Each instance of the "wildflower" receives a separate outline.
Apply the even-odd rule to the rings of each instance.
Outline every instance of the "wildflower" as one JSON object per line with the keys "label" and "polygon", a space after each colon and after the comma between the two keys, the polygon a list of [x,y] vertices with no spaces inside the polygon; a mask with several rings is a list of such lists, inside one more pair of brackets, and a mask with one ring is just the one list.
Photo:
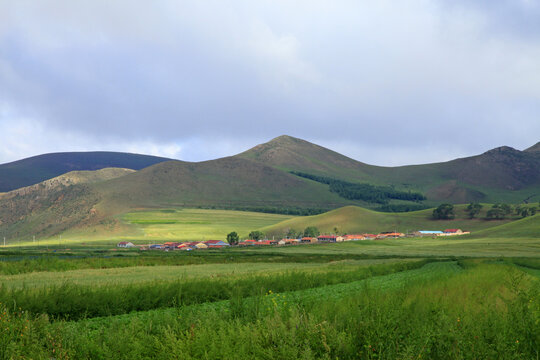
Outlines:
{"label": "wildflower", "polygon": [[516,340],[516,344],[519,344],[519,340]]}

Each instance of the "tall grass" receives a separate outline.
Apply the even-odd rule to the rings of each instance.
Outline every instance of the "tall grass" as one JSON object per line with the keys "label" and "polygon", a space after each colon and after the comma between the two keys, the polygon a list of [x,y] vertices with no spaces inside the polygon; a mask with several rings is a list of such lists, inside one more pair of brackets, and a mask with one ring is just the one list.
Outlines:
{"label": "tall grass", "polygon": [[66,358],[89,359],[105,358],[116,359],[151,358],[212,359],[446,359],[537,359],[540,355],[540,289],[537,281],[515,268],[499,264],[480,265],[453,276],[434,279],[427,283],[407,283],[402,287],[382,291],[368,287],[359,292],[331,300],[321,297],[316,301],[303,304],[290,302],[280,294],[265,292],[249,301],[237,292],[225,307],[194,309],[160,313],[150,318],[133,314],[128,317],[89,320],[78,322],[50,322],[46,317],[15,313],[5,305],[2,326],[8,318],[13,327],[2,333],[1,358]]}
{"label": "tall grass", "polygon": [[17,289],[0,286],[0,302],[12,303],[24,310],[36,314],[45,313],[54,318],[74,320],[84,318],[115,315],[138,311],[203,303],[229,299],[233,296],[232,289],[243,297],[253,296],[268,288],[278,292],[312,288],[332,284],[345,283],[367,278],[376,275],[381,275],[419,268],[428,262],[429,260],[377,265],[345,271],[305,272],[296,271],[276,274],[248,276],[230,279],[191,279],[163,282],[155,282],[125,285],[108,284],[103,286],[83,286],[67,284],[36,289],[23,287]]}

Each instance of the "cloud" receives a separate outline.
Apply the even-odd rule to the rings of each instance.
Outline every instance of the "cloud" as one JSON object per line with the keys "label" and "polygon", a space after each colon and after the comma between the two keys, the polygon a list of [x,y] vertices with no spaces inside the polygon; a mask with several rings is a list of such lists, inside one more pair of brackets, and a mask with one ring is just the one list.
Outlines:
{"label": "cloud", "polygon": [[[10,134],[20,143],[7,139],[10,149],[1,149],[0,158],[14,160],[33,151],[70,150],[114,145],[115,149],[150,151],[172,154],[187,160],[199,160],[227,155],[279,135],[288,134],[323,144],[344,144],[365,163],[398,164],[435,161],[432,155],[450,149],[447,154],[473,154],[502,144],[523,148],[538,141],[540,126],[537,116],[540,105],[540,20],[538,1],[474,1],[423,0],[362,2],[350,1],[285,1],[181,2],[164,0],[150,3],[139,1],[22,1],[0,3],[0,99],[9,110],[0,119],[4,139]],[[49,143],[48,138],[65,138],[65,133],[77,141],[63,143],[63,149]],[[389,155],[398,150],[402,156],[389,161]],[[363,149],[375,147],[381,150],[375,153]]]}

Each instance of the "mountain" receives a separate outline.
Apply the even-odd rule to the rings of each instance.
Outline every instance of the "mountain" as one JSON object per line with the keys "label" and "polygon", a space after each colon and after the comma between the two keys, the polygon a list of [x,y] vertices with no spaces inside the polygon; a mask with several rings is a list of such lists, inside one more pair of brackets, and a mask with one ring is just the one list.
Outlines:
{"label": "mountain", "polygon": [[540,147],[539,143],[523,152],[506,146],[490,150],[480,155],[458,159],[446,162],[420,165],[389,167],[374,166],[354,160],[320,146],[288,136],[281,136],[266,143],[255,147],[236,156],[249,159],[286,171],[297,171],[336,178],[353,182],[367,182],[372,184],[389,185],[406,190],[420,191],[426,194],[429,200],[459,203],[482,200],[487,201],[520,201],[540,189]]}
{"label": "mountain", "polygon": [[112,167],[138,170],[155,164],[161,162],[171,160],[166,158],[144,155],[116,152],[64,152],[62,153],[53,153],[36,156],[0,165],[0,192],[7,192],[19,188],[35,184],[71,171],[82,170],[95,170]]}
{"label": "mountain", "polygon": [[533,152],[537,153],[540,152],[540,142],[539,142],[534,145],[524,150],[526,152]]}
{"label": "mountain", "polygon": [[[465,203],[472,201],[517,203],[526,200],[535,201],[540,193],[540,153],[533,150],[520,151],[507,147],[500,147],[475,156],[435,164],[394,167],[380,167],[362,163],[320,146],[288,136],[282,136],[237,155],[204,162],[164,161],[160,158],[134,156],[131,167],[144,167],[142,159],[160,162],[137,171],[111,170],[81,174],[73,173],[29,187],[12,191],[0,196],[0,231],[9,237],[51,236],[75,227],[113,231],[125,230],[118,215],[141,208],[202,207],[295,213],[330,210],[349,205],[376,208],[381,204],[343,197],[330,190],[330,185],[319,179],[333,178],[348,184],[369,183],[373,191],[393,189],[403,194],[409,191],[424,193],[427,197],[424,205],[433,206],[442,202]],[[77,163],[69,155],[58,167],[102,166],[113,158],[101,152],[99,158],[85,153],[87,162]],[[392,206],[418,206],[417,202],[393,198],[389,200]],[[317,175],[311,179],[295,175],[291,171]]]}

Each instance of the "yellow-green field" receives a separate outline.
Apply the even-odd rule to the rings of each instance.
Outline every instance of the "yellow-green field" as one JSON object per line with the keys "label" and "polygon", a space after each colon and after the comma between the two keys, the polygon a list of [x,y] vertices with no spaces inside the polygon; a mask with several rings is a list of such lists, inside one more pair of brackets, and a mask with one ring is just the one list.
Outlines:
{"label": "yellow-green field", "polygon": [[454,237],[435,237],[390,239],[380,240],[359,241],[327,244],[298,245],[278,247],[248,248],[245,251],[316,254],[351,254],[420,256],[455,256],[508,257],[540,257],[540,239],[534,238],[476,238],[469,236],[456,236]]}
{"label": "yellow-green field", "polygon": [[224,210],[190,209],[167,209],[165,210],[158,210],[131,212],[124,215],[121,219],[127,223],[136,226],[140,233],[147,239],[201,240],[218,239],[225,240],[228,233],[235,231],[242,237],[247,236],[250,231],[277,223],[291,218],[291,216],[275,214]]}
{"label": "yellow-green field", "polygon": [[[224,210],[198,209],[161,209],[159,210],[145,210],[130,212],[121,216],[119,220],[122,224],[119,231],[112,230],[108,233],[101,231],[93,232],[93,229],[77,229],[70,231],[59,237],[44,239],[39,239],[40,245],[63,246],[84,243],[108,243],[112,244],[120,240],[130,240],[138,243],[172,241],[182,241],[225,240],[228,233],[235,231],[242,237],[247,237],[250,231],[266,227],[294,217],[289,215],[271,214],[255,212]],[[22,245],[37,245],[31,241],[23,240],[15,242],[9,244],[15,246]]]}
{"label": "yellow-green field", "polygon": [[36,272],[25,274],[2,276],[0,284],[7,288],[36,288],[54,286],[59,286],[65,284],[90,285],[100,286],[118,284],[131,284],[158,281],[165,281],[184,280],[202,278],[227,279],[249,275],[266,275],[270,276],[289,271],[307,271],[314,272],[331,270],[336,271],[347,271],[358,267],[401,262],[415,261],[418,259],[374,259],[370,260],[344,260],[325,263],[253,263],[186,265],[182,266],[140,266],[121,268],[76,270],[60,272]]}

